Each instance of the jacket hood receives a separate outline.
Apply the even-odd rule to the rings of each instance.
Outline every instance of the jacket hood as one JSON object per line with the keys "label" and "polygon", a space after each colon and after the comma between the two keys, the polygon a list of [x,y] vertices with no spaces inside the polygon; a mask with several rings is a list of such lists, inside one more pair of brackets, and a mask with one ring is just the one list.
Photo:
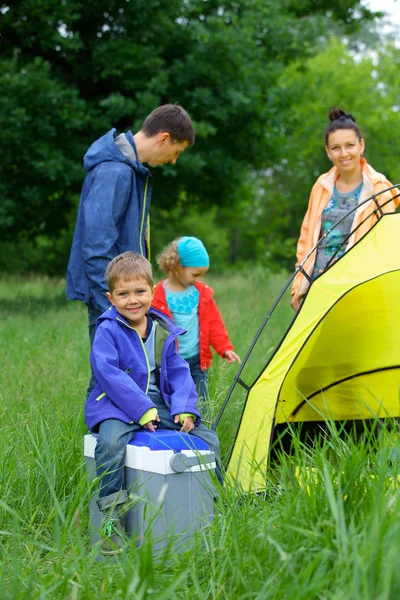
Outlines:
{"label": "jacket hood", "polygon": [[386,181],[386,176],[381,173],[377,171],[370,165],[367,162],[363,157],[361,161],[363,172],[367,177],[372,184],[381,183],[385,183]]}
{"label": "jacket hood", "polygon": [[[147,314],[154,320],[167,330],[175,337],[176,337],[187,332],[184,329],[175,325],[171,319],[156,309],[151,307]],[[131,327],[124,317],[122,317],[114,306],[112,306],[102,314],[97,320],[97,327],[104,321],[117,321],[121,321],[125,323],[128,327]]]}
{"label": "jacket hood", "polygon": [[[133,163],[127,159],[114,142],[116,135],[116,129],[113,128],[93,143],[85,154],[83,161],[84,169],[89,171],[102,162],[110,161],[114,161],[131,164],[135,164],[136,167],[142,164],[138,161]],[[137,155],[134,139],[132,134],[129,130],[125,136],[134,149]]]}

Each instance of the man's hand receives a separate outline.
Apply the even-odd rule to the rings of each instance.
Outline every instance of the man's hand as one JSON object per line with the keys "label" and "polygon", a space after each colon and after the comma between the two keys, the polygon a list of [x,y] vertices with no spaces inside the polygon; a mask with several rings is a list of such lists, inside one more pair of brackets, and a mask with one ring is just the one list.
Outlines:
{"label": "man's hand", "polygon": [[240,358],[234,351],[230,350],[225,352],[224,352],[223,356],[228,363],[233,363],[236,361],[240,364],[241,364],[241,360]]}
{"label": "man's hand", "polygon": [[[189,433],[194,427],[194,421],[192,417],[186,417],[184,420],[180,431]],[[181,419],[180,418],[180,414],[178,414],[174,416],[174,422],[175,424],[180,423]]]}
{"label": "man's hand", "polygon": [[[157,425],[154,424],[153,421],[150,421],[149,422],[143,425],[143,428],[153,432],[155,432]],[[160,419],[158,413],[157,413],[156,418],[153,420],[160,423]]]}

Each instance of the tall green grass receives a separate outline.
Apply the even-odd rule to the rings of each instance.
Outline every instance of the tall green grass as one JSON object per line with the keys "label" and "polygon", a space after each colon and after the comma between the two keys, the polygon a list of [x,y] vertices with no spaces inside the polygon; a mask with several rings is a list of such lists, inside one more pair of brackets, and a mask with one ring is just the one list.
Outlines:
{"label": "tall green grass", "polygon": [[[93,490],[87,485],[83,454],[83,404],[89,377],[87,319],[84,305],[65,301],[63,281],[9,279],[1,281],[0,292],[0,412],[0,599],[194,599],[268,599],[393,600],[400,597],[400,577],[397,554],[400,546],[399,491],[400,446],[395,433],[396,423],[380,424],[374,432],[367,430],[357,437],[337,430],[333,423],[313,444],[304,444],[297,433],[293,434],[291,455],[285,454],[276,443],[276,457],[263,495],[244,495],[236,485],[222,490],[213,527],[197,535],[192,548],[178,555],[172,543],[158,556],[153,555],[150,537],[139,551],[132,546],[118,561],[98,563],[88,540],[88,504]],[[237,352],[243,356],[285,278],[255,271],[208,280],[216,291],[216,298]],[[250,383],[257,376],[292,317],[286,304],[277,312],[243,374]],[[217,357],[210,373],[212,396],[209,417],[214,418],[238,367],[226,365]],[[234,398],[220,434],[227,450],[244,398]]]}

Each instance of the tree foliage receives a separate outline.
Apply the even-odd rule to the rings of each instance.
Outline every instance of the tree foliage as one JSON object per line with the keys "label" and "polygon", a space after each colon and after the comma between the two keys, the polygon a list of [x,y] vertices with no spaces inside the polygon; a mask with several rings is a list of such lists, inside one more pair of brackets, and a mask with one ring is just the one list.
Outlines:
{"label": "tree foliage", "polygon": [[145,116],[154,108],[164,102],[179,102],[189,111],[196,125],[197,139],[195,148],[184,154],[178,167],[167,166],[157,172],[153,208],[171,209],[182,196],[199,211],[215,205],[229,222],[234,221],[244,201],[243,192],[250,190],[254,172],[278,164],[282,134],[282,92],[278,83],[292,62],[302,63],[316,53],[332,23],[342,31],[350,31],[372,15],[356,0],[305,2],[301,0],[231,0],[223,3],[209,0],[19,0],[0,8],[1,89],[0,118],[5,143],[1,171],[0,233],[7,241],[34,240],[41,234],[55,240],[66,235],[74,213],[84,173],[81,167],[82,156],[91,142],[110,128],[138,130]]}
{"label": "tree foliage", "polygon": [[371,52],[361,55],[349,50],[347,44],[332,38],[324,51],[306,61],[295,61],[285,70],[278,83],[281,96],[281,116],[282,122],[279,148],[274,165],[257,178],[254,192],[252,196],[252,211],[259,214],[254,229],[265,242],[266,258],[274,263],[293,268],[295,248],[302,220],[306,210],[311,189],[317,177],[331,168],[324,147],[324,133],[328,123],[328,109],[333,106],[341,107],[354,115],[365,139],[367,160],[376,170],[383,173],[394,183],[400,183],[400,169],[398,163],[400,144],[397,134],[400,106],[400,93],[397,82],[400,59],[400,49],[391,44],[381,46],[379,52]]}

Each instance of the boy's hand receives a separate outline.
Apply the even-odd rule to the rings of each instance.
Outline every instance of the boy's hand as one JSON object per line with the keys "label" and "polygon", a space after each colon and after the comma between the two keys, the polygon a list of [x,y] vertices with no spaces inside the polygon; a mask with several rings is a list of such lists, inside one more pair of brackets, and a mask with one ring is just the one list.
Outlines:
{"label": "boy's hand", "polygon": [[[149,421],[149,422],[143,425],[144,428],[149,430],[153,432],[156,430],[157,426],[158,425],[154,425],[153,421]],[[158,413],[157,414],[154,420],[154,421],[159,422],[160,422],[160,419]]]}
{"label": "boy's hand", "polygon": [[224,352],[223,356],[226,360],[230,364],[235,362],[236,361],[240,364],[241,364],[241,360],[239,356],[233,351],[231,350],[227,350],[229,351]]}
{"label": "boy's hand", "polygon": [[[184,420],[180,431],[189,433],[194,427],[194,422],[193,417],[186,417]],[[175,424],[180,423],[180,414],[178,414],[174,416],[174,422]]]}

